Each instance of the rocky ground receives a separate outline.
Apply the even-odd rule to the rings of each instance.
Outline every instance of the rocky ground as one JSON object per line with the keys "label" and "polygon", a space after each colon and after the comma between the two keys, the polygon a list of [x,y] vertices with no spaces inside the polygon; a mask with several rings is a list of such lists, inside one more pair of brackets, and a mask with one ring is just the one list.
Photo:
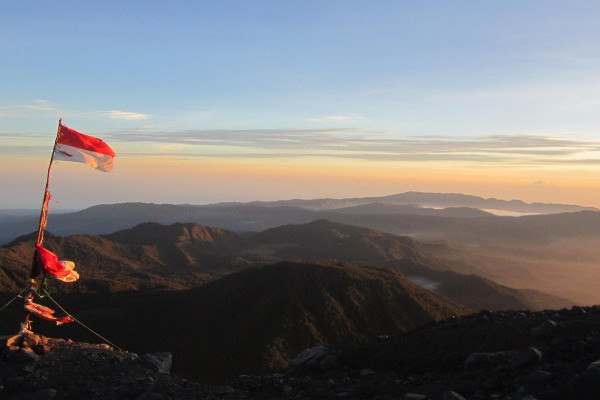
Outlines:
{"label": "rocky ground", "polygon": [[432,324],[396,337],[380,337],[371,342],[349,346],[325,346],[306,350],[295,359],[288,370],[280,374],[265,376],[244,375],[231,378],[215,386],[192,382],[168,373],[171,363],[170,353],[139,355],[114,349],[106,345],[80,343],[28,334],[3,337],[0,358],[0,397],[4,399],[127,399],[150,400],[175,399],[346,399],[475,400],[484,399],[515,400],[600,399],[600,306],[589,307],[575,307],[569,310],[534,312],[522,311],[484,312]]}

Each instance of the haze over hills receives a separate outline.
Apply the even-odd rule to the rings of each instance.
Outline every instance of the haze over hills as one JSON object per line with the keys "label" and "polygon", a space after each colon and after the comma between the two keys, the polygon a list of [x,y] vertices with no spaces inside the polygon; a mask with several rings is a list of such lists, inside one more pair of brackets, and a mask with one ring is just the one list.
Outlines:
{"label": "haze over hills", "polygon": [[[336,260],[363,265],[385,265],[409,275],[415,282],[425,278],[436,285],[432,290],[451,299],[460,299],[472,309],[526,308],[530,309],[559,308],[571,305],[572,301],[534,292],[513,289],[492,283],[481,277],[441,272],[453,269],[461,269],[472,273],[474,266],[454,261],[450,264],[432,252],[455,254],[456,250],[443,244],[424,245],[411,238],[398,236],[364,228],[323,220],[306,224],[288,225],[243,237],[232,232],[191,223],[167,225],[148,223],[126,230],[103,236],[75,235],[64,237],[47,236],[45,246],[65,258],[75,261],[79,271],[86,278],[75,283],[61,285],[60,291],[86,293],[108,293],[130,290],[182,289],[194,287],[223,275],[253,266],[261,266],[289,259],[300,259],[312,261]],[[0,248],[0,271],[3,275],[2,286],[14,292],[26,281],[33,250],[33,237],[23,237],[9,245]],[[477,286],[480,296],[467,296]]]}
{"label": "haze over hills", "polygon": [[[517,201],[503,201],[464,195],[410,192],[386,197],[353,199],[296,200],[272,202],[228,203],[201,206],[133,203],[94,206],[76,213],[50,214],[48,230],[60,235],[81,233],[108,234],[147,222],[170,224],[177,222],[193,222],[224,229],[245,235],[289,224],[303,224],[323,219],[415,238],[422,243],[444,241],[450,245],[439,249],[436,255],[446,260],[446,266],[456,272],[476,274],[506,286],[522,289],[532,289],[557,295],[582,304],[600,303],[600,294],[595,284],[600,278],[596,264],[600,251],[600,212],[573,205],[532,205]],[[37,217],[22,217],[0,218],[0,237],[8,242],[18,235],[32,232],[37,225]],[[524,215],[519,217],[494,215],[480,209],[466,208],[464,204],[531,211],[562,211],[557,214]],[[400,204],[408,201],[438,206],[450,206],[444,209],[428,208],[416,203]]]}
{"label": "haze over hills", "polygon": [[[572,304],[568,300],[530,290],[519,290],[500,285],[482,277],[461,274],[452,270],[476,271],[478,266],[460,261],[464,251],[448,242],[422,243],[412,238],[327,220],[317,220],[305,224],[285,225],[255,233],[242,234],[192,223],[159,224],[145,223],[132,228],[101,236],[80,234],[61,237],[47,233],[44,245],[64,258],[75,261],[82,278],[73,284],[54,284],[57,299],[73,314],[121,345],[134,351],[169,350],[175,355],[174,371],[190,378],[213,379],[240,373],[273,372],[285,367],[299,351],[315,345],[349,343],[410,330],[429,322],[467,313],[474,309],[529,309],[560,308]],[[20,290],[28,275],[34,237],[30,234],[0,248],[0,267],[3,301]],[[93,341],[75,325],[53,328],[36,321],[36,331],[53,336],[64,335]],[[0,324],[5,330],[22,317],[22,309],[18,306]]]}
{"label": "haze over hills", "polygon": [[286,200],[267,202],[255,202],[250,204],[277,206],[290,206],[314,209],[333,209],[363,205],[374,203],[380,203],[400,205],[416,205],[429,208],[444,208],[461,207],[510,211],[524,213],[553,213],[572,212],[586,210],[599,211],[595,208],[574,205],[539,203],[528,203],[518,200],[507,201],[492,198],[486,199],[476,196],[453,193],[440,193],[406,192],[387,196],[342,199]]}
{"label": "haze over hills", "polygon": [[[468,195],[408,192],[390,196],[343,199],[289,200],[281,201],[240,203],[227,203],[204,205],[183,205],[136,203],[125,203],[95,206],[73,213],[54,213],[49,220],[48,230],[60,235],[80,233],[105,234],[132,227],[144,222],[158,222],[168,224],[178,222],[196,222],[204,225],[215,226],[239,232],[258,231],[290,223],[303,223],[324,218],[350,224],[368,226],[368,216],[397,216],[396,220],[387,224],[383,221],[373,221],[380,226],[369,226],[377,229],[402,234],[445,235],[448,230],[453,231],[454,218],[492,216],[481,209],[540,214],[586,211],[598,211],[594,208],[570,205],[534,203],[530,204],[516,200],[508,201],[482,198]],[[39,215],[0,215],[0,244],[6,243],[20,235],[24,235],[36,229]],[[449,217],[448,221],[433,217]],[[441,231],[433,229],[441,225]]]}

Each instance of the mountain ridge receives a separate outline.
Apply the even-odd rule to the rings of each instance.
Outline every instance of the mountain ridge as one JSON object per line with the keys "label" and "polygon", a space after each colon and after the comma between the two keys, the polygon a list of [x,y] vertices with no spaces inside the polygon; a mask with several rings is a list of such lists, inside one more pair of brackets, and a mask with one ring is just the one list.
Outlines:
{"label": "mountain ridge", "polygon": [[302,206],[308,208],[314,208],[329,209],[361,205],[378,202],[407,205],[419,205],[427,207],[467,207],[485,209],[494,209],[519,212],[556,213],[589,210],[600,211],[598,208],[566,204],[544,203],[529,203],[519,200],[503,200],[492,198],[483,198],[478,196],[456,193],[435,193],[410,191],[402,193],[376,197],[369,197],[336,199],[330,198],[306,200],[296,199],[292,200],[266,201],[252,202],[248,204],[277,205],[287,205]]}
{"label": "mountain ridge", "polygon": [[[142,203],[136,202],[96,205],[77,212],[63,213],[54,213],[49,220],[48,229],[60,235],[80,233],[105,234],[132,227],[144,222],[172,223],[177,222],[197,222],[205,225],[216,226],[239,232],[257,231],[290,223],[303,223],[322,218],[336,219],[341,218],[340,222],[358,224],[357,220],[344,217],[344,210],[352,214],[357,212],[351,207],[367,206],[374,203],[385,203],[391,206],[406,206],[393,213],[386,211],[382,214],[431,216],[460,218],[486,215],[484,209],[495,209],[526,213],[557,213],[587,211],[598,211],[598,208],[564,204],[526,203],[516,199],[511,201],[483,198],[469,195],[414,192],[407,192],[389,196],[339,199],[261,201],[242,203],[232,202],[203,205]],[[8,242],[35,229],[38,221],[34,215],[22,216],[0,214],[0,244]],[[367,214],[378,214],[374,210]],[[383,225],[378,228],[384,230]]]}
{"label": "mountain ridge", "polygon": [[[67,291],[113,293],[118,291],[148,289],[178,290],[200,285],[224,275],[253,266],[267,265],[290,259],[302,259],[315,262],[333,260],[369,266],[387,266],[415,277],[426,277],[439,283],[441,292],[462,282],[465,289],[476,280],[486,295],[480,297],[487,301],[478,304],[472,298],[468,305],[473,308],[490,308],[492,298],[496,303],[492,309],[516,307],[538,309],[572,305],[569,300],[547,297],[544,301],[525,296],[520,291],[500,285],[495,286],[484,282],[482,277],[467,277],[477,271],[473,266],[457,261],[450,262],[434,254],[458,256],[463,253],[446,244],[423,244],[410,237],[403,237],[362,227],[351,226],[328,220],[319,220],[306,224],[286,225],[243,237],[232,232],[191,223],[166,225],[150,223],[104,236],[76,235],[61,237],[48,234],[45,242],[48,249],[75,262],[80,273],[87,278],[70,285],[61,283],[61,290]],[[0,272],[4,277],[1,283],[6,290],[17,291],[20,283],[26,281],[33,250],[33,237],[27,242],[24,238],[14,241],[12,246],[0,246]],[[450,298],[458,299],[455,289],[444,293]],[[455,270],[458,274],[444,274],[435,270]]]}

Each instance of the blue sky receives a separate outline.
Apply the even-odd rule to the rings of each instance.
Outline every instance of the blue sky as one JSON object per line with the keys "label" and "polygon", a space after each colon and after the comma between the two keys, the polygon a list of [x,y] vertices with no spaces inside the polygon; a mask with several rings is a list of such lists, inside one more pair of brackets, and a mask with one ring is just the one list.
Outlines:
{"label": "blue sky", "polygon": [[[82,207],[98,202],[136,201],[190,203],[294,197],[338,197],[393,193],[405,190],[470,192],[481,196],[600,205],[600,189],[595,181],[600,163],[600,3],[591,1],[405,1],[195,1],[96,2],[54,1],[3,2],[0,27],[0,155],[15,166],[0,175],[2,186],[21,185],[0,202],[0,208],[37,204],[36,189],[45,172],[23,171],[22,165],[33,156],[41,167],[48,156],[58,118],[74,129],[104,138],[114,148],[126,171],[116,172],[119,192],[71,200],[65,207]],[[139,165],[160,158],[165,183],[178,181],[171,194],[133,189],[146,173]],[[232,186],[219,188],[202,170],[208,164],[213,175],[221,166]],[[186,174],[214,188],[210,195],[200,190],[183,190]],[[439,171],[452,171],[452,179],[444,186]],[[104,176],[92,191],[111,181]],[[368,171],[353,181],[358,171]],[[283,163],[291,175],[285,177]]]}

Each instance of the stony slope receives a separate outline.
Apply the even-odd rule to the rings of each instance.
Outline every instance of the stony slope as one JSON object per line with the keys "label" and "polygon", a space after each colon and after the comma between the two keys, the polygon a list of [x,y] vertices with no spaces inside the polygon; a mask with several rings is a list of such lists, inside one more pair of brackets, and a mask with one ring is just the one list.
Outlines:
{"label": "stony slope", "polygon": [[600,373],[597,362],[600,358],[600,307],[587,307],[534,313],[524,312],[486,312],[431,324],[409,332],[360,344],[314,348],[302,353],[293,363],[293,367],[274,375],[244,375],[230,378],[215,385],[200,384],[182,379],[176,375],[157,372],[149,362],[140,362],[134,353],[117,351],[106,346],[47,339],[42,355],[33,357],[4,347],[0,352],[0,397],[10,399],[102,399],[115,398],[150,399],[291,399],[322,399],[349,398],[372,399],[487,400],[491,399],[514,400],[597,400]]}

